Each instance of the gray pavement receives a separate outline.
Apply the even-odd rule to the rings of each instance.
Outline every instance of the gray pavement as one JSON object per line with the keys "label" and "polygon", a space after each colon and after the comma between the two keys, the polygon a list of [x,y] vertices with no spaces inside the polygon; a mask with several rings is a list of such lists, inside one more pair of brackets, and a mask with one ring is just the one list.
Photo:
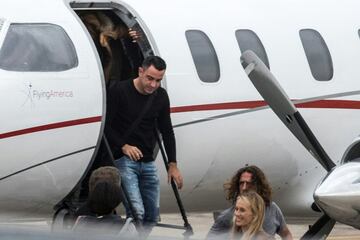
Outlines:
{"label": "gray pavement", "polygon": [[[190,238],[195,239],[204,239],[208,231],[213,223],[213,218],[211,213],[188,213],[188,219],[194,231],[194,235]],[[348,240],[360,239],[360,230],[342,224],[336,223],[336,224],[330,235],[328,239],[333,240],[338,239],[345,240],[350,239]],[[309,226],[317,220],[313,218],[303,219],[293,218],[287,219],[289,228],[293,235],[295,239],[299,239],[307,230]],[[182,237],[183,230],[170,229],[155,227],[151,235],[152,236]],[[183,225],[183,222],[181,216],[177,214],[161,214],[161,222],[169,224]]]}
{"label": "gray pavement", "polygon": [[[190,239],[204,239],[213,222],[212,213],[192,213],[194,212],[188,214],[188,219],[194,230],[194,234]],[[341,224],[337,223],[328,238],[330,240],[360,240],[360,230]],[[296,218],[290,218],[286,220],[295,240],[298,239],[304,234],[310,225],[317,220],[313,218],[302,219]],[[167,239],[171,238],[182,239],[182,234],[185,230],[172,229],[157,227],[155,227],[150,236],[156,239]],[[50,232],[50,222],[40,220],[38,221],[34,219],[34,221],[30,221],[25,223],[23,222],[0,223],[0,229],[9,226],[22,226],[29,227],[34,230],[41,229]],[[180,214],[161,214],[161,223],[178,225],[182,226],[183,222]],[[0,233],[0,240],[1,236],[1,230]]]}

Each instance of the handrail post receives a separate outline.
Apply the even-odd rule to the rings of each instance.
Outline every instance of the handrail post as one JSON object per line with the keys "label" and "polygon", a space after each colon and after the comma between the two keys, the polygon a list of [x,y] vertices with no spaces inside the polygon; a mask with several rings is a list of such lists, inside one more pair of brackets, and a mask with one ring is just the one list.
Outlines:
{"label": "handrail post", "polygon": [[[183,234],[184,238],[187,239],[194,234],[193,231],[192,227],[188,221],[185,209],[182,202],[178,189],[174,180],[172,178],[171,180],[171,184],[177,203],[184,222],[184,227],[186,230]],[[163,160],[167,173],[169,169],[169,165],[167,157],[163,146],[158,132],[159,131],[155,130],[155,134],[159,147]]]}

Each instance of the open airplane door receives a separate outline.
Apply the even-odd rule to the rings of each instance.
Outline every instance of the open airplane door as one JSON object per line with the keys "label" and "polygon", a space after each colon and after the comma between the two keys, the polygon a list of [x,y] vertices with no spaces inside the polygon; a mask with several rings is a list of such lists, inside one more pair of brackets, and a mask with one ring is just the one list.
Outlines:
{"label": "open airplane door", "polygon": [[[106,88],[110,87],[118,81],[126,80],[137,76],[139,68],[144,58],[154,54],[153,49],[157,49],[154,43],[151,34],[136,12],[129,6],[122,5],[122,3],[114,1],[110,2],[89,2],[78,0],[70,3],[70,5],[89,32],[89,37],[91,37],[96,48],[104,70]],[[188,237],[193,234],[192,228],[188,221],[181,199],[174,182],[172,180],[172,186],[179,209],[184,222],[184,226],[158,223],[156,226],[184,230],[184,236]],[[99,154],[114,161],[110,148],[104,135]],[[166,155],[162,149],[161,141],[159,137],[158,144],[155,148],[155,154],[160,153],[163,159],[166,159]],[[136,31],[138,36],[135,40],[130,37],[128,33],[129,29]],[[98,163],[103,160],[100,156],[93,165],[94,169],[105,164]],[[168,160],[164,160],[166,168]],[[141,223],[135,220],[140,227]],[[124,197],[127,197],[125,190]],[[109,159],[104,161],[108,163]]]}
{"label": "open airplane door", "polygon": [[[2,103],[0,107],[2,121],[0,127],[0,151],[2,155],[0,161],[0,211],[7,220],[17,218],[51,217],[54,206],[70,193],[79,182],[90,166],[99,140],[102,133],[105,101],[102,68],[94,47],[87,33],[76,17],[62,1],[48,1],[28,2],[24,1],[20,9],[16,4],[8,4],[0,10],[1,21],[0,38],[0,88],[2,92],[0,99]],[[26,14],[32,9],[36,9],[36,14]]]}

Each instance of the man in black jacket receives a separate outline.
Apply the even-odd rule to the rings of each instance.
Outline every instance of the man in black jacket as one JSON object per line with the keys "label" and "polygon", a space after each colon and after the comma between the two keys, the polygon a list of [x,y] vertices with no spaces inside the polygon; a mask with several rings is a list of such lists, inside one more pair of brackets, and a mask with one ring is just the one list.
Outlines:
{"label": "man in black jacket", "polygon": [[[142,221],[144,226],[149,226],[149,229],[157,223],[159,214],[159,199],[160,191],[159,180],[156,167],[154,163],[153,150],[155,146],[156,140],[154,133],[155,126],[157,126],[163,138],[165,148],[169,161],[168,182],[172,177],[180,189],[184,183],[176,162],[176,149],[175,138],[170,117],[170,107],[169,98],[166,91],[160,85],[166,70],[166,64],[163,59],[157,56],[150,56],[145,59],[139,70],[137,78],[119,82],[110,88],[108,94],[108,103],[107,122],[105,131],[116,160],[115,165],[119,169],[123,186],[135,210],[136,218]],[[125,204],[127,211],[127,215],[132,216],[129,207]]]}

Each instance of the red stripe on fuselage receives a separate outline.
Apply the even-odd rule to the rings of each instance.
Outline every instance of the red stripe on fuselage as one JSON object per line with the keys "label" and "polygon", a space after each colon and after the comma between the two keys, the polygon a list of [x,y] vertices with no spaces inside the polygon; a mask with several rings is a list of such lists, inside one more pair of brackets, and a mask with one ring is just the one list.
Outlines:
{"label": "red stripe on fuselage", "polygon": [[360,109],[360,101],[344,100],[319,100],[315,101],[295,104],[296,107],[301,108],[327,108],[346,109]]}
{"label": "red stripe on fuselage", "polygon": [[[242,102],[218,103],[214,104],[192,105],[188,106],[172,107],[171,110],[172,113],[199,111],[223,110],[234,109],[250,109],[265,106],[268,104],[264,101],[245,101]],[[92,123],[101,121],[102,116],[98,116],[94,117],[86,118],[81,119],[73,120],[50,124],[28,128],[0,134],[0,139],[2,139],[31,133],[60,128]],[[325,108],[348,109],[360,109],[360,101],[342,100],[318,100],[309,102],[295,104],[296,107],[301,108]]]}
{"label": "red stripe on fuselage", "polygon": [[[250,109],[265,106],[268,104],[264,101],[244,101],[246,102],[241,102],[219,103],[213,104],[195,105],[175,107],[172,107],[171,110],[172,113],[186,112],[197,111],[223,110],[234,109]],[[326,108],[347,109],[360,109],[360,101],[342,100],[317,100],[315,101],[295,104],[296,107],[301,108]]]}
{"label": "red stripe on fuselage", "polygon": [[37,132],[54,129],[59,128],[68,127],[78,125],[87,124],[96,122],[100,122],[102,117],[100,116],[95,116],[97,117],[92,117],[67,121],[50,124],[23,129],[15,131],[0,134],[0,139],[12,137],[20,135],[22,135]]}

